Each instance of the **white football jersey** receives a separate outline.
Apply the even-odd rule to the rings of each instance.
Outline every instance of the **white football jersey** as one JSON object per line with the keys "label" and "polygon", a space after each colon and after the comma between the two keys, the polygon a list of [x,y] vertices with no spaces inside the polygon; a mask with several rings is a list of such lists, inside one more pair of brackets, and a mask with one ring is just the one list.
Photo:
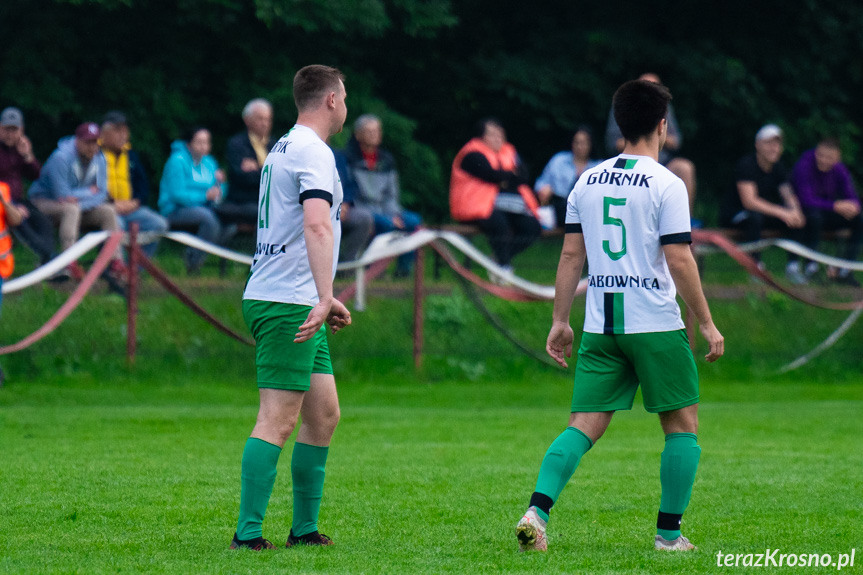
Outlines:
{"label": "white football jersey", "polygon": [[588,286],[584,332],[603,334],[620,334],[671,331],[684,327],[676,297],[676,290],[661,247],[668,243],[691,243],[691,232],[688,193],[682,181],[650,157],[620,154],[585,172],[578,180],[568,199],[565,230],[569,233],[583,233],[588,263]]}
{"label": "white football jersey", "polygon": [[343,192],[332,151],[310,127],[296,125],[277,142],[268,155],[262,172],[259,196],[258,225],[256,249],[250,275],[242,299],[269,301],[314,306],[319,300],[309,263],[304,229],[303,202],[313,197],[329,201],[334,240],[333,251],[333,277],[336,271],[341,233],[340,214]]}

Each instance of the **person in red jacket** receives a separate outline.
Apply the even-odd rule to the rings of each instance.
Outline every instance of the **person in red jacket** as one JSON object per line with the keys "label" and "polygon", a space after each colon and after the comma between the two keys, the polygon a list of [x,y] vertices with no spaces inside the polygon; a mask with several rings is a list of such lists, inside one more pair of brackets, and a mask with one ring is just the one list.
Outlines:
{"label": "person in red jacket", "polygon": [[457,221],[477,225],[489,239],[497,263],[510,271],[512,258],[532,244],[541,235],[541,226],[537,218],[538,200],[528,182],[528,176],[514,146],[507,142],[504,128],[496,119],[486,119],[479,122],[476,136],[461,149],[453,162],[450,186],[450,204],[452,218]]}
{"label": "person in red jacket", "polygon": [[[3,281],[10,277],[14,270],[14,256],[12,250],[12,240],[9,227],[19,226],[25,217],[23,210],[12,203],[10,186],[4,182],[0,182],[0,304],[2,304],[2,287]],[[0,368],[0,386],[5,378],[2,368]]]}

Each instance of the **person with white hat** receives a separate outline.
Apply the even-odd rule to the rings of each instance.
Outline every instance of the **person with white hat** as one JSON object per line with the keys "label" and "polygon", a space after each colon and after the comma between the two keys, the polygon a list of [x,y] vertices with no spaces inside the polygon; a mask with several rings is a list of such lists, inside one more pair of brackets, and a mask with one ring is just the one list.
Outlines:
{"label": "person with white hat", "polygon": [[[735,167],[735,186],[728,192],[720,217],[720,225],[740,229],[744,231],[744,242],[759,241],[765,228],[782,230],[783,235],[796,238],[805,224],[805,217],[788,178],[789,174],[781,159],[784,150],[782,129],[774,124],[766,124],[755,135],[755,152],[740,159]],[[800,269],[799,258],[793,254],[789,254],[786,276],[794,284],[806,284],[806,279]],[[752,255],[763,269],[759,252]]]}

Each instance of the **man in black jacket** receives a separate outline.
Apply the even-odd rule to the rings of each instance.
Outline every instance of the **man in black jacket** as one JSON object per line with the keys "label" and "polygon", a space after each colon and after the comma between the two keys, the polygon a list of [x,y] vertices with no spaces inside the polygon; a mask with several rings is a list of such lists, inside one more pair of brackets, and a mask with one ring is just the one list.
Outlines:
{"label": "man in black jacket", "polygon": [[247,129],[228,140],[226,156],[228,167],[228,194],[226,200],[216,209],[225,224],[245,223],[256,224],[261,173],[266,157],[276,141],[271,135],[273,112],[271,104],[266,99],[256,98],[247,103],[243,110],[242,116]]}

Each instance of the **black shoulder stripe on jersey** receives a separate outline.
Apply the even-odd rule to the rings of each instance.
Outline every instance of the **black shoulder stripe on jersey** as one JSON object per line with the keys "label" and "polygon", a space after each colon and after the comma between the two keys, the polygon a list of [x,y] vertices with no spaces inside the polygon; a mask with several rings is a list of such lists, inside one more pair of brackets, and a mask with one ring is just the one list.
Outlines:
{"label": "black shoulder stripe on jersey", "polygon": [[624,158],[619,158],[615,163],[613,167],[613,168],[618,169],[624,169],[626,165],[626,159]]}
{"label": "black shoulder stripe on jersey", "polygon": [[311,189],[300,193],[299,198],[299,203],[301,204],[308,199],[314,198],[326,200],[332,207],[333,203],[333,194],[327,191],[319,189]]}
{"label": "black shoulder stripe on jersey", "polygon": [[583,233],[582,224],[580,223],[566,223],[564,229],[566,233],[579,233],[579,234]]}
{"label": "black shoulder stripe on jersey", "polygon": [[683,233],[669,234],[660,236],[660,241],[661,245],[664,245],[680,243],[692,243],[691,232],[681,232]]}

